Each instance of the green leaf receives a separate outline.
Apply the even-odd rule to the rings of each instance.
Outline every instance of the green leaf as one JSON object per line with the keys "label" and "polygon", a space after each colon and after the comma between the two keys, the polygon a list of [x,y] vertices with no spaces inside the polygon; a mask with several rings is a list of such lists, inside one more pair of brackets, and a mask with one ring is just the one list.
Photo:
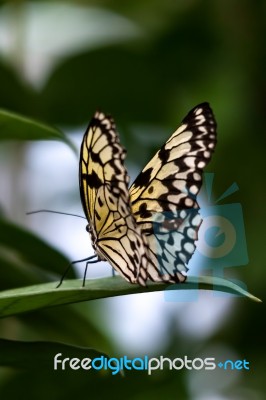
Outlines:
{"label": "green leaf", "polygon": [[54,367],[53,364],[55,355],[62,352],[61,360],[66,357],[83,359],[84,358],[94,358],[103,356],[107,357],[105,354],[90,348],[80,347],[53,342],[33,342],[13,341],[4,339],[0,339],[0,366],[12,367],[29,370],[34,370],[38,367],[38,370],[53,371]]}
{"label": "green leaf", "polygon": [[[46,271],[54,273],[62,274],[69,263],[69,260],[60,252],[32,233],[23,228],[17,226],[4,219],[0,218],[0,244],[11,251],[16,255],[20,255],[23,261],[31,265],[32,264]],[[72,270],[71,272],[73,278],[75,275]],[[16,278],[14,275],[14,282],[16,282]],[[17,262],[19,268],[20,267],[19,262]]]}
{"label": "green leaf", "polygon": [[[3,57],[1,57],[0,62],[0,73],[1,81],[0,100],[1,108],[10,109],[20,113],[24,114],[35,112],[36,108],[38,108],[39,103],[37,100],[37,95],[35,91],[26,83],[21,78],[16,72],[14,67],[10,63],[4,62]],[[3,14],[0,15],[3,17]]]}
{"label": "green leaf", "polygon": [[[27,338],[26,332],[30,332],[30,338],[34,338],[44,340],[57,340],[70,343],[77,343],[82,346],[88,346],[104,350],[106,352],[110,352],[113,347],[106,329],[100,329],[95,321],[98,319],[98,312],[99,308],[93,304],[88,302],[80,304],[71,304],[60,307],[60,313],[57,307],[43,309],[26,313],[20,314],[13,318],[16,322],[17,332],[24,332],[24,336],[19,336],[19,338]],[[5,322],[8,324],[9,320],[0,319],[2,330]]]}
{"label": "green leaf", "polygon": [[[159,283],[149,283],[147,288],[127,283],[123,278],[117,276],[115,277],[105,278],[87,281],[85,287],[81,287],[81,280],[69,280],[64,282],[60,288],[56,289],[56,283],[51,283],[43,284],[4,291],[0,294],[0,317],[4,317],[43,308],[84,301],[129,294],[144,293],[159,291],[171,288],[170,285]],[[186,283],[172,285],[173,289],[178,290],[188,290],[196,289],[215,290],[242,296],[247,297],[252,300],[260,302],[260,300],[232,282],[221,278],[216,278],[208,277],[189,277]],[[180,294],[180,301],[182,301],[182,294]]]}
{"label": "green leaf", "polygon": [[[97,48],[81,54],[73,55],[57,65],[41,93],[41,101],[47,106],[42,108],[47,112],[47,119],[64,124],[79,124],[89,120],[97,107],[104,111],[112,114],[120,126],[123,122],[127,125],[133,121],[163,122],[163,114],[168,113],[169,95],[169,87],[166,82],[168,75],[164,73],[164,79],[159,79],[162,73],[161,67],[164,65],[162,60],[159,68],[160,57],[154,58],[147,48],[143,49],[143,42],[139,39],[140,48],[136,46],[128,48],[123,45],[116,45]],[[76,92],[76,81],[73,76],[77,77],[80,83],[77,97],[72,95]],[[160,96],[151,96],[155,87]],[[106,68],[106,65],[120,66],[118,68]],[[104,89],[99,91],[99,81]],[[163,67],[169,70],[169,65]],[[171,91],[173,84],[173,80],[171,80]],[[137,72],[141,70],[141,75]]]}
{"label": "green leaf", "polygon": [[48,273],[35,266],[23,263],[18,257],[14,257],[14,254],[11,254],[11,252],[6,251],[1,247],[0,258],[0,262],[1,270],[6,272],[1,275],[0,284],[0,290],[5,290],[13,288],[16,288],[28,285],[33,285],[44,282],[51,281],[51,274]]}
{"label": "green leaf", "polygon": [[36,120],[31,119],[15,113],[6,110],[0,109],[0,140],[57,140],[62,141],[71,147],[75,154],[77,151],[74,145],[62,131],[55,127],[50,126]]}

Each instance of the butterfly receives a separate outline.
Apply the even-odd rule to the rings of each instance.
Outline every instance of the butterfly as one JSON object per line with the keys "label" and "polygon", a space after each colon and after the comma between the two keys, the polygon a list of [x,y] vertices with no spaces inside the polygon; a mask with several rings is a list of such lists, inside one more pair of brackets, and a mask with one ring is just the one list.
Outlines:
{"label": "butterfly", "polygon": [[148,280],[173,283],[186,281],[187,265],[195,250],[195,243],[201,222],[196,197],[201,187],[203,170],[210,160],[216,144],[216,124],[214,116],[208,103],[202,103],[191,110],[183,120],[181,125],[172,135],[141,172],[129,188],[129,178],[124,163],[126,152],[120,143],[114,120],[109,116],[97,111],[91,121],[83,137],[80,154],[79,173],[80,195],[83,208],[88,224],[86,228],[90,235],[95,255],[79,261],[87,261],[83,282],[84,286],[88,264],[102,260],[110,263],[113,268],[129,282],[145,286]]}

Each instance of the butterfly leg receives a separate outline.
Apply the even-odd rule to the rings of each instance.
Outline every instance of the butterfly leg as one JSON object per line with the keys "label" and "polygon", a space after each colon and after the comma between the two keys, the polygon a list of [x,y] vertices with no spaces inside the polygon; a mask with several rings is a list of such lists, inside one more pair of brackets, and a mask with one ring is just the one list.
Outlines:
{"label": "butterfly leg", "polygon": [[102,261],[98,258],[95,260],[90,260],[86,262],[86,265],[84,273],[82,287],[85,287],[86,276],[88,267],[89,264],[96,263],[100,261]]}
{"label": "butterfly leg", "polygon": [[[71,267],[73,265],[77,263],[87,261],[89,263],[88,259],[89,260],[93,260],[92,259],[97,257],[97,260],[96,260],[92,262],[98,262],[98,257],[97,255],[93,255],[93,256],[88,257],[84,259],[74,261],[69,264],[63,274],[58,285],[55,287],[58,288],[62,285],[63,281]],[[86,265],[86,270],[87,268],[87,263]]]}

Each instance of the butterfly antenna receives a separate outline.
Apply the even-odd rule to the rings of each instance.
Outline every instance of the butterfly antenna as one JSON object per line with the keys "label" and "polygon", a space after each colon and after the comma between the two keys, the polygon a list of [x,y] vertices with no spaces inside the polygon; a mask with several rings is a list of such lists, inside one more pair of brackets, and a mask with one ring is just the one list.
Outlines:
{"label": "butterfly antenna", "polygon": [[86,219],[85,217],[77,214],[68,213],[64,212],[57,211],[44,209],[40,209],[42,210],[30,211],[32,212],[27,212],[26,215],[29,215],[43,212],[50,213],[60,214],[65,215],[77,217],[84,219]]}
{"label": "butterfly antenna", "polygon": [[[84,283],[86,278],[87,266],[90,263],[94,263],[100,261],[97,255],[93,255],[89,257],[87,257],[84,259],[74,261],[68,264],[68,265],[61,278],[59,284],[55,287],[58,288],[62,285],[62,284],[66,276],[72,265],[76,264],[77,263],[87,261],[86,265],[85,272],[83,280],[83,286],[86,284]],[[97,260],[89,261],[90,260],[91,260],[96,257],[97,257]]]}

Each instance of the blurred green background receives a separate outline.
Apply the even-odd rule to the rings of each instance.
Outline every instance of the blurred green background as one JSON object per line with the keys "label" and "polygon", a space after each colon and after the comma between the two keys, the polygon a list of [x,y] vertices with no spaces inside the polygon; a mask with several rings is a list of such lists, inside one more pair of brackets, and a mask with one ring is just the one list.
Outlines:
{"label": "blurred green background", "polygon": [[[122,141],[128,151],[127,163],[132,176],[145,165],[154,152],[169,136],[189,110],[202,101],[210,102],[218,123],[218,145],[208,170],[215,173],[214,198],[218,197],[235,181],[241,190],[223,200],[221,204],[242,203],[249,258],[248,266],[230,268],[228,274],[244,282],[249,290],[263,300],[266,274],[264,269],[265,209],[264,167],[265,151],[265,25],[266,1],[232,0],[181,0],[107,1],[29,2],[21,1],[0,1],[0,107],[61,128],[79,145],[82,132],[97,107],[112,114],[117,123]],[[265,329],[264,324],[265,306],[243,299],[214,298],[213,293],[201,296],[195,303],[167,303],[162,296],[148,295],[100,301],[50,309],[0,321],[0,334],[2,338],[21,340],[50,340],[99,349],[113,356],[128,354],[136,357],[146,353],[152,356],[164,355],[173,358],[185,355],[245,359],[250,362],[250,371],[160,371],[149,378],[145,373],[130,373],[123,379],[105,374],[39,372],[37,365],[29,372],[8,368],[0,368],[0,396],[4,399],[17,399],[19,395],[31,398],[69,399],[79,394],[99,398],[159,399],[168,398],[205,400],[265,398]],[[30,209],[47,207],[69,211],[80,209],[76,171],[78,162],[63,143],[33,143],[0,141],[1,184],[0,203],[2,215],[0,257],[1,264],[0,289],[6,289],[56,279],[52,272],[60,274],[68,260],[59,253],[51,253],[48,247],[39,254],[33,238],[19,235],[13,224],[29,229],[31,223],[24,213]],[[53,215],[56,225],[49,226],[50,217],[35,220],[35,224],[43,225],[50,244],[55,243],[63,219]],[[67,247],[76,247],[74,234]],[[56,146],[56,153],[49,159],[52,146]],[[154,345],[145,350],[149,337]],[[131,348],[132,328],[136,335]],[[41,157],[45,160],[41,169],[38,162]],[[30,180],[32,170],[36,172],[35,180]],[[143,325],[144,332],[138,331],[138,325]],[[156,321],[148,319],[152,312]],[[70,233],[72,221],[67,220]],[[59,155],[65,150],[67,157]],[[57,169],[62,170],[57,179]]]}

